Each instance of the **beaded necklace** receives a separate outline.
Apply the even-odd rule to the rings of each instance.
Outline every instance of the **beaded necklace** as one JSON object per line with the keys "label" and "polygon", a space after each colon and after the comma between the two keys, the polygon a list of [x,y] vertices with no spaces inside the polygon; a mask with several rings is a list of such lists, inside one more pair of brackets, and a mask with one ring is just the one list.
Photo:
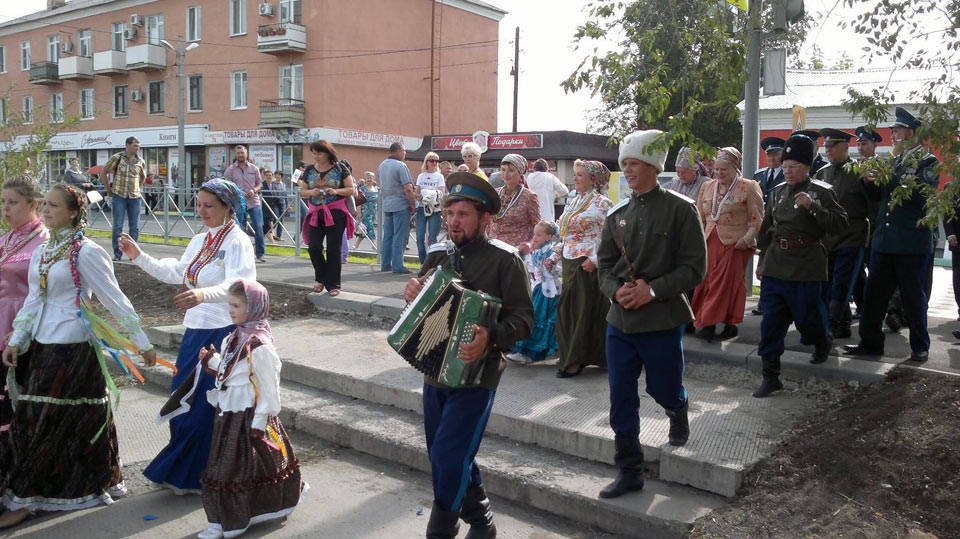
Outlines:
{"label": "beaded necklace", "polygon": [[589,207],[597,193],[594,189],[574,200],[574,204],[580,202],[578,206],[571,205],[571,209],[563,214],[560,219],[559,235],[561,238],[565,236],[574,218]]}
{"label": "beaded necklace", "polygon": [[713,199],[711,203],[711,219],[716,222],[722,210],[723,205],[732,194],[739,182],[739,176],[737,176],[722,197],[718,201],[720,182],[721,181],[717,180],[714,187]]}
{"label": "beaded necklace", "polygon": [[82,238],[82,232],[77,229],[61,229],[52,233],[50,239],[41,246],[41,255],[38,264],[38,270],[40,281],[41,295],[46,295],[48,275],[53,265],[66,258],[71,248],[78,240],[77,233],[80,232],[80,238]]}
{"label": "beaded necklace", "polygon": [[[513,196],[509,203],[505,205],[502,204],[500,210],[493,218],[494,221],[498,221],[502,219],[508,211],[514,207],[517,203],[524,189],[524,188],[521,184]],[[501,192],[501,195],[505,194],[506,187],[504,187]]]}
{"label": "beaded necklace", "polygon": [[[0,252],[0,266],[2,266],[10,257],[18,252],[45,228],[39,218],[24,225],[13,231],[8,235]],[[11,243],[13,239],[21,228],[24,228],[32,224],[34,225],[32,230],[28,233],[24,235],[20,234],[20,239],[15,243]]]}
{"label": "beaded necklace", "polygon": [[188,265],[184,276],[185,284],[188,288],[196,288],[198,275],[201,269],[211,262],[220,250],[226,236],[233,228],[235,221],[231,219],[212,237],[208,231],[207,235],[207,239],[204,246],[196,255]]}

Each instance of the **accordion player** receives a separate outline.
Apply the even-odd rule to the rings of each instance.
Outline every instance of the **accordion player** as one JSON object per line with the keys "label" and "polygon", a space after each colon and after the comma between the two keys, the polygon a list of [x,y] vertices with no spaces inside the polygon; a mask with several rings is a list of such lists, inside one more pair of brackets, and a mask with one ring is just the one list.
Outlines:
{"label": "accordion player", "polygon": [[403,311],[388,335],[388,343],[409,363],[419,371],[449,387],[474,387],[479,386],[486,361],[465,362],[459,358],[460,345],[474,340],[474,324],[489,327],[495,327],[501,303],[496,297],[466,288],[459,274],[449,268],[439,267],[432,271],[419,294]]}

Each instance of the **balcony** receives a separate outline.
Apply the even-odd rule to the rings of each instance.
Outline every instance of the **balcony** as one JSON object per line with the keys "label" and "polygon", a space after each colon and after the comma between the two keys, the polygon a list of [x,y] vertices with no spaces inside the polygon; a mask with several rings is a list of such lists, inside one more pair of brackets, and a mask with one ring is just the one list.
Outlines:
{"label": "balcony", "polygon": [[92,57],[74,56],[69,57],[61,57],[59,60],[59,76],[61,80],[68,80],[93,79],[93,61]]}
{"label": "balcony", "polygon": [[51,85],[61,83],[59,76],[58,64],[53,62],[32,63],[29,73],[29,80],[31,83]]}
{"label": "balcony", "polygon": [[300,100],[283,98],[279,100],[268,100],[260,101],[260,118],[259,127],[264,129],[271,128],[301,128],[305,127],[305,114],[304,101]]}
{"label": "balcony", "polygon": [[166,50],[162,45],[154,44],[142,44],[128,47],[126,54],[126,68],[129,70],[148,71],[165,69],[167,65],[166,58]]}
{"label": "balcony", "polygon": [[275,24],[258,26],[258,51],[270,54],[279,54],[291,52],[306,52],[306,26],[289,22],[283,22]]}
{"label": "balcony", "polygon": [[93,59],[93,74],[118,75],[127,74],[126,56],[125,52],[110,50],[95,53]]}

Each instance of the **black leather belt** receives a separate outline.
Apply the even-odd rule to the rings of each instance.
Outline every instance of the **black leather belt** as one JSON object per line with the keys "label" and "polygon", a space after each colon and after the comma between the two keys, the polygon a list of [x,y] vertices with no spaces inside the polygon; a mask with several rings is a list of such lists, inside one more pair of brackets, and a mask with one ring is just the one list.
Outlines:
{"label": "black leather belt", "polygon": [[781,250],[787,250],[812,246],[820,243],[818,239],[808,238],[781,238],[777,241]]}

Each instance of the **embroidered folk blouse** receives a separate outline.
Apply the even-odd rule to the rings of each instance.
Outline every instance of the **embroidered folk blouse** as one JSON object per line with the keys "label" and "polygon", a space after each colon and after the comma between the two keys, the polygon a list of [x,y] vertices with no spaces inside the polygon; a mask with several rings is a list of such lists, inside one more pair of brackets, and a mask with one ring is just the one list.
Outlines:
{"label": "embroidered folk blouse", "polygon": [[[77,314],[76,298],[77,292],[68,259],[55,262],[51,267],[47,279],[46,298],[41,297],[39,266],[41,249],[35,249],[31,257],[28,275],[29,292],[13,323],[14,330],[9,342],[23,352],[32,340],[45,344],[67,344],[87,342],[90,336]],[[130,302],[120,289],[114,273],[112,261],[104,249],[88,238],[83,238],[78,257],[77,265],[80,276],[82,297],[88,300],[95,294],[104,307],[118,320],[120,332],[130,337],[141,350],[150,350],[152,346],[141,327],[140,319]]]}
{"label": "embroidered folk blouse", "polygon": [[[741,177],[735,184],[731,184],[729,195],[717,188],[718,180],[711,180],[703,184],[699,194],[697,205],[704,228],[704,237],[708,238],[715,228],[720,240],[724,245],[734,244],[742,238],[750,248],[756,248],[756,239],[764,214],[763,196],[758,182]],[[715,204],[715,192],[718,199]]]}
{"label": "embroidered folk blouse", "polygon": [[582,257],[587,257],[595,266],[597,262],[597,252],[607,212],[613,205],[610,199],[592,190],[582,195],[579,194],[568,201],[567,205],[559,221],[561,234],[561,243],[555,247],[554,261],[558,263],[560,254],[567,259],[572,260]]}
{"label": "embroidered folk blouse", "polygon": [[[232,324],[227,305],[227,290],[238,278],[256,280],[256,272],[254,254],[251,242],[240,226],[234,226],[224,239],[220,249],[212,261],[202,268],[197,276],[197,288],[203,291],[203,302],[187,310],[182,323],[188,328],[195,329],[213,329],[226,327]],[[189,243],[180,259],[172,258],[157,259],[143,251],[133,262],[139,267],[158,280],[170,284],[180,285],[186,282],[185,273],[189,264],[203,248],[209,235],[214,237],[221,227],[215,227],[206,232],[196,235]]]}
{"label": "embroidered folk blouse", "polygon": [[[249,355],[241,352],[226,379],[220,382],[218,377],[215,387],[207,392],[207,400],[213,407],[218,407],[220,416],[225,412],[241,412],[255,406],[251,428],[264,430],[269,417],[278,415],[281,410],[279,391],[279,379],[281,368],[281,362],[276,350],[269,342],[253,348]],[[209,361],[208,367],[219,372],[223,367],[221,354],[215,353]],[[223,341],[219,350],[225,350],[231,337],[227,336]],[[251,380],[251,372],[256,385]]]}
{"label": "embroidered folk blouse", "polygon": [[[28,274],[32,253],[44,242],[49,238],[49,231],[44,227],[40,232],[0,264],[0,331],[4,336],[12,330],[14,319],[24,303],[29,291]],[[0,238],[0,246],[15,246],[26,238],[34,229],[40,220],[27,223],[16,229],[12,230]],[[0,340],[0,351],[5,347],[5,343]]]}
{"label": "embroidered folk blouse", "polygon": [[515,203],[512,196],[508,198],[505,194],[506,187],[497,190],[501,197],[502,216],[498,219],[492,217],[487,234],[491,238],[497,239],[515,247],[530,240],[535,226],[540,220],[540,214],[539,201],[536,194],[527,188],[522,188]]}

